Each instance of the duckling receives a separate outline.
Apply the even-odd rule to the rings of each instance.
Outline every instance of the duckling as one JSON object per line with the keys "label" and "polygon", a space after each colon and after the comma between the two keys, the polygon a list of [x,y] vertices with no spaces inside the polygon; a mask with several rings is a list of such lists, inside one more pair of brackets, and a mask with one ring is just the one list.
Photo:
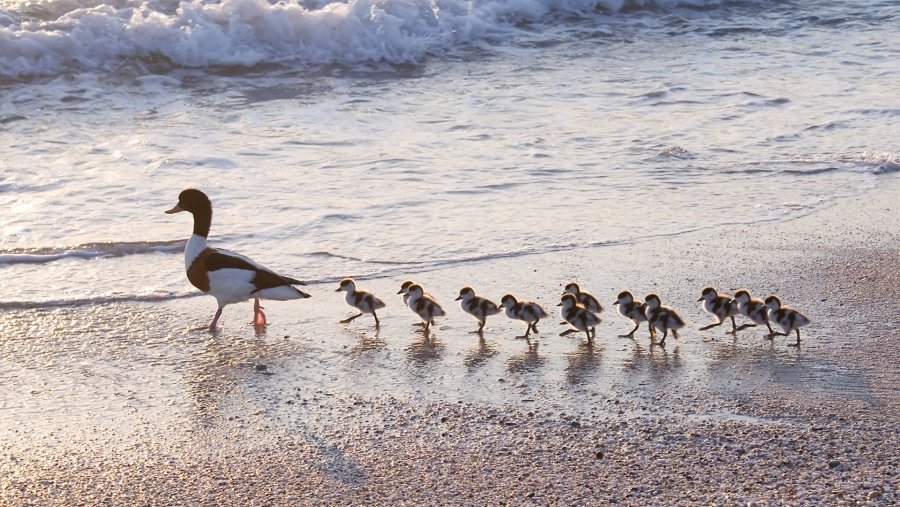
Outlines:
{"label": "duckling", "polygon": [[404,305],[409,306],[408,302],[409,296],[409,287],[417,283],[411,280],[405,280],[402,284],[397,294],[402,295],[402,300]]}
{"label": "duckling", "polygon": [[661,305],[660,298],[655,294],[650,294],[645,297],[646,314],[650,326],[664,333],[658,345],[663,346],[669,330],[671,329],[675,338],[679,338],[677,330],[684,327],[685,323],[677,313],[672,308]]}
{"label": "duckling", "polygon": [[762,300],[752,297],[749,291],[745,289],[736,291],[734,299],[737,302],[740,313],[752,321],[752,323],[747,323],[740,326],[735,330],[740,330],[762,324],[766,325],[770,333],[767,337],[771,339],[775,333],[769,322],[768,313],[765,303]]}
{"label": "duckling", "polygon": [[424,324],[424,331],[427,335],[430,325],[434,324],[434,318],[444,316],[445,312],[437,302],[429,296],[425,294],[421,286],[417,284],[413,284],[408,287],[408,296],[407,304],[422,320]]}
{"label": "duckling", "polygon": [[[635,300],[632,294],[628,291],[624,291],[619,294],[617,299],[613,304],[618,306],[618,310],[620,314],[630,319],[635,325],[629,334],[619,335],[621,337],[633,338],[634,333],[638,330],[640,323],[647,321],[646,306],[640,301]],[[655,336],[655,331],[652,326],[648,326],[651,338]]]}
{"label": "duckling", "polygon": [[346,291],[345,301],[351,306],[357,309],[360,313],[340,321],[342,323],[348,323],[361,316],[366,313],[371,313],[374,317],[376,329],[381,325],[377,316],[376,310],[385,307],[385,303],[381,300],[370,293],[356,289],[355,281],[349,278],[342,280],[336,292]]}
{"label": "duckling", "polygon": [[595,333],[595,327],[602,321],[598,316],[584,307],[578,304],[577,296],[572,293],[566,293],[562,295],[561,301],[557,306],[561,306],[561,314],[564,319],[575,328],[564,331],[560,336],[565,336],[574,332],[581,331],[585,332],[589,343],[592,343]]}
{"label": "duckling", "polygon": [[571,282],[565,286],[563,294],[573,294],[576,298],[577,304],[589,311],[595,313],[601,313],[603,309],[598,299],[588,293],[581,291],[577,283]]}
{"label": "duckling", "polygon": [[[405,280],[402,284],[397,294],[402,295],[402,300],[404,305],[408,307],[415,312],[415,310],[409,303],[409,288],[417,282],[410,280]],[[424,295],[429,298],[436,302],[436,299],[426,292]],[[416,326],[422,326],[425,325],[421,322],[418,322],[413,325]]]}
{"label": "duckling", "polygon": [[711,287],[703,289],[701,297],[696,301],[700,302],[703,301],[703,307],[707,312],[712,314],[719,322],[714,323],[700,328],[701,331],[707,330],[720,325],[725,321],[725,319],[730,317],[733,329],[728,333],[736,334],[737,328],[734,316],[740,314],[738,303],[731,297],[725,294],[721,294]]}
{"label": "duckling", "polygon": [[549,316],[546,312],[538,303],[532,302],[519,302],[513,295],[507,294],[502,297],[500,306],[505,309],[506,316],[512,319],[526,321],[528,324],[525,335],[521,336],[517,336],[517,338],[528,338],[531,331],[539,332],[536,325],[541,319]]}
{"label": "duckling", "polygon": [[773,333],[778,336],[788,336],[792,331],[796,331],[797,340],[795,344],[789,344],[789,346],[800,347],[800,332],[799,328],[808,325],[811,321],[807,317],[791,307],[782,305],[778,297],[773,295],[766,298],[764,303],[769,312],[769,318],[777,323],[783,329],[784,333]]}
{"label": "duckling", "polygon": [[459,295],[455,300],[460,302],[460,306],[462,310],[471,315],[478,321],[479,325],[478,330],[469,333],[482,335],[487,316],[495,315],[501,312],[500,308],[496,304],[489,300],[475,294],[474,290],[470,287],[465,287],[460,290]]}

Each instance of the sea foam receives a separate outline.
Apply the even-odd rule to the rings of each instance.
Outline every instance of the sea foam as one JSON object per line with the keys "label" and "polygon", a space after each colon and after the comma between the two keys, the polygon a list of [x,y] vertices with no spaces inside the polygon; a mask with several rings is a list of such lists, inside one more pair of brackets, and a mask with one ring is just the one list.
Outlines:
{"label": "sea foam", "polygon": [[0,77],[15,78],[83,71],[112,70],[129,63],[140,65],[163,63],[175,67],[200,68],[222,66],[252,67],[263,64],[311,65],[332,64],[352,64],[384,61],[396,64],[419,63],[430,54],[446,54],[468,44],[492,43],[513,34],[524,24],[533,23],[552,13],[580,16],[615,13],[645,8],[709,7],[721,4],[718,0],[352,0],[348,2],[304,1],[300,3],[270,3],[263,0],[228,0],[220,2],[123,1],[103,3],[92,0],[45,0],[20,4],[19,8],[0,10]]}

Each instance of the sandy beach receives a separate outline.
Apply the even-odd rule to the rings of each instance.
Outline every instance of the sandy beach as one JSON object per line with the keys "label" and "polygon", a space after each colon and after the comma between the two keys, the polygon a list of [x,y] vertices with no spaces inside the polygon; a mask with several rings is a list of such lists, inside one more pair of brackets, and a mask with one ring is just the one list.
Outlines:
{"label": "sandy beach", "polygon": [[[215,304],[208,296],[154,304],[115,304],[88,313],[76,308],[3,311],[0,347],[4,367],[16,369],[0,411],[0,505],[890,505],[900,501],[900,348],[896,341],[900,231],[896,219],[900,181],[888,180],[878,189],[791,221],[718,228],[628,245],[582,249],[437,269],[414,275],[449,311],[428,340],[412,326],[415,319],[394,294],[402,279],[371,279],[359,284],[388,300],[378,334],[367,317],[344,326],[337,321],[352,314],[331,285],[311,286],[312,300],[267,304],[271,325],[263,336],[254,335],[248,304],[227,307],[218,336],[186,331],[210,318]],[[799,349],[786,346],[792,339],[765,340],[762,330],[746,330],[733,337],[716,328],[702,332],[696,329],[712,321],[695,302],[706,285],[730,292],[745,286],[759,296],[774,293],[812,318]],[[469,333],[477,325],[451,301],[463,284],[496,300],[505,292],[538,301],[553,313],[530,342],[514,339],[523,327],[500,316],[490,318],[483,340]],[[654,291],[689,322],[680,339],[652,347],[643,327],[633,340],[617,337],[632,327],[610,304],[623,288],[641,295]],[[556,301],[563,285],[574,278],[607,305],[593,346],[581,336],[560,337]],[[156,263],[182,262],[172,254],[159,254]],[[55,345],[32,349],[36,340]]]}

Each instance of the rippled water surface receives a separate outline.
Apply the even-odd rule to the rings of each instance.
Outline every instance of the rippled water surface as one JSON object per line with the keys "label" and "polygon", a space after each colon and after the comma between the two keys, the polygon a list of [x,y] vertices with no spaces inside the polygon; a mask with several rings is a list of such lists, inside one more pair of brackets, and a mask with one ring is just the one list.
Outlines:
{"label": "rippled water surface", "polygon": [[[197,186],[211,195],[216,210],[211,241],[255,257],[274,268],[314,281],[352,275],[403,273],[442,264],[643,239],[723,224],[765,221],[806,213],[838,196],[856,193],[896,174],[895,141],[900,130],[893,83],[897,48],[891,41],[897,20],[889,4],[760,3],[613,11],[607,9],[576,15],[553,11],[520,26],[485,16],[500,38],[472,32],[468,40],[436,42],[413,63],[273,64],[284,55],[253,37],[240,42],[269,49],[272,61],[247,68],[181,64],[155,68],[128,57],[122,45],[129,31],[107,42],[121,51],[120,60],[84,46],[81,69],[53,69],[34,63],[30,75],[12,73],[0,85],[0,135],[5,143],[0,200],[4,209],[0,258],[5,301],[41,302],[125,295],[148,297],[188,293],[176,257],[190,228],[189,217],[162,215],[183,187]],[[112,7],[73,11],[52,31],[29,22],[27,9],[10,4],[2,41],[10,51],[24,51],[25,41],[46,29],[48,37],[86,29],[88,20],[113,22]],[[211,26],[221,26],[216,13],[204,11]],[[426,22],[408,11],[411,27]],[[62,50],[48,42],[46,58]],[[206,49],[234,56],[234,48]],[[279,7],[249,3],[262,12]],[[153,25],[161,37],[170,29]]]}

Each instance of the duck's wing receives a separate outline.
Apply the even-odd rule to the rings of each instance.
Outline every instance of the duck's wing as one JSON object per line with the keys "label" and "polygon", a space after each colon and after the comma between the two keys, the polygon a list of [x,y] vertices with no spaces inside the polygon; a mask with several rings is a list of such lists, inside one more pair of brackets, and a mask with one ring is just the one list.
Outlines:
{"label": "duck's wing", "polygon": [[304,284],[294,279],[280,275],[245,256],[225,250],[214,250],[204,257],[204,266],[209,273],[224,269],[233,269],[242,270],[252,274],[252,282],[255,287],[254,293],[261,290],[287,285]]}

